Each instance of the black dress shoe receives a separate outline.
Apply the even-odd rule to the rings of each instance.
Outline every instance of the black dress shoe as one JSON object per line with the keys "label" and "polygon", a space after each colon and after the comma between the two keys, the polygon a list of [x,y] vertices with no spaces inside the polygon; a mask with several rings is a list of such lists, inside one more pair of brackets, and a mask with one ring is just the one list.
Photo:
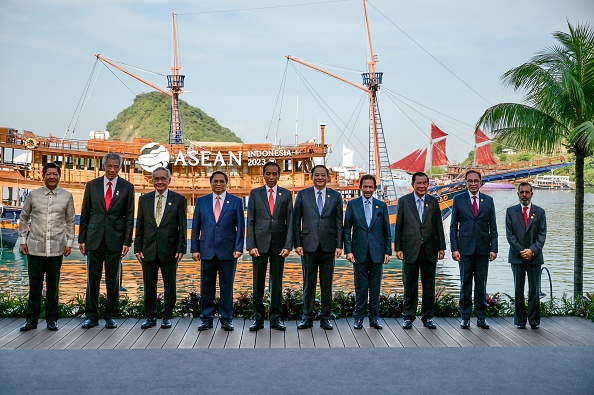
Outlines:
{"label": "black dress shoe", "polygon": [[277,317],[276,319],[272,319],[270,323],[270,328],[273,329],[281,331],[285,331],[286,330],[286,326],[280,322],[280,321]]}
{"label": "black dress shoe", "polygon": [[526,325],[524,324],[518,324],[517,327],[519,329],[525,329],[526,327]]}
{"label": "black dress shoe", "polygon": [[105,326],[105,328],[109,329],[113,329],[117,328],[117,324],[114,319],[113,319],[109,318],[111,319],[106,319]]}
{"label": "black dress shoe", "polygon": [[470,320],[462,320],[461,324],[460,325],[462,329],[469,329],[470,327]]}
{"label": "black dress shoe", "polygon": [[379,330],[383,328],[382,325],[379,324],[378,320],[374,319],[370,319],[370,327],[374,328]]}
{"label": "black dress shoe", "polygon": [[36,323],[32,323],[27,321],[20,327],[20,331],[24,331],[23,332],[38,328]]}
{"label": "black dress shoe", "polygon": [[264,328],[264,320],[260,319],[256,319],[253,323],[249,328],[249,331],[257,331]]}
{"label": "black dress shoe", "polygon": [[431,329],[436,329],[437,327],[436,323],[431,319],[429,319],[423,322],[424,327]]}
{"label": "black dress shoe", "polygon": [[356,319],[354,324],[353,327],[353,328],[357,330],[361,330],[363,327],[363,319]]}
{"label": "black dress shoe", "polygon": [[212,322],[208,321],[203,321],[201,325],[198,327],[198,331],[203,331],[208,330],[213,328],[213,326]]}
{"label": "black dress shoe", "polygon": [[58,329],[57,322],[55,321],[47,321],[47,325],[46,326],[48,330],[53,331],[57,331]]}
{"label": "black dress shoe", "polygon": [[485,319],[477,319],[477,326],[483,329],[489,329],[490,327],[488,323],[487,323]]}
{"label": "black dress shoe", "polygon": [[403,323],[403,329],[411,329],[413,326],[413,324],[411,320],[407,319],[405,319]]}
{"label": "black dress shoe", "polygon": [[309,319],[304,319],[298,324],[297,328],[300,329],[305,329],[312,328],[313,326],[313,320]]}
{"label": "black dress shoe", "polygon": [[325,319],[323,317],[320,321],[320,328],[324,329],[325,330],[333,330],[333,326],[328,319]]}
{"label": "black dress shoe", "polygon": [[540,329],[539,328],[539,325],[532,325],[531,323],[531,329],[536,330]]}
{"label": "black dress shoe", "polygon": [[162,319],[161,326],[161,328],[166,329],[168,329],[172,327],[172,324],[170,319]]}
{"label": "black dress shoe", "polygon": [[156,326],[156,319],[154,318],[148,318],[141,324],[141,328],[144,329],[150,328]]}
{"label": "black dress shoe", "polygon": [[234,327],[232,323],[228,321],[223,321],[225,322],[221,322],[221,328],[226,331],[233,331],[234,329]]}
{"label": "black dress shoe", "polygon": [[87,319],[83,322],[82,327],[82,328],[86,328],[84,329],[91,328],[97,326],[98,326],[98,322],[91,319]]}

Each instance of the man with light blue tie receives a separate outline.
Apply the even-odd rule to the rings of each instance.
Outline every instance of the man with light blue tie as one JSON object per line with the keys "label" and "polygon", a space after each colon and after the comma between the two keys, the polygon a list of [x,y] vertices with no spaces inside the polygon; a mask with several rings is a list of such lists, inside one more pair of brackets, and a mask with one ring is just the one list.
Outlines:
{"label": "man with light blue tie", "polygon": [[395,233],[394,247],[398,259],[403,261],[403,275],[404,293],[403,312],[404,318],[403,329],[411,329],[416,316],[418,301],[418,288],[419,270],[421,275],[422,290],[421,319],[424,326],[430,329],[436,329],[436,325],[432,318],[435,312],[435,279],[437,259],[444,259],[445,239],[441,214],[438,200],[427,194],[429,179],[425,173],[419,172],[412,175],[413,193],[408,194],[399,199]]}
{"label": "man with light blue tie", "polygon": [[371,175],[367,174],[360,179],[360,189],[362,196],[349,201],[345,214],[344,225],[345,252],[347,260],[353,264],[356,299],[354,317],[355,321],[354,329],[363,329],[363,318],[368,315],[370,327],[378,329],[382,329],[379,319],[380,290],[382,278],[383,264],[388,264],[391,253],[391,234],[387,206],[385,202],[373,198],[373,194],[377,188],[376,179]]}
{"label": "man with light blue tie", "polygon": [[303,298],[303,319],[298,325],[298,329],[304,329],[311,328],[315,317],[314,306],[317,278],[319,273],[321,294],[320,327],[331,331],[333,327],[329,320],[333,318],[331,311],[333,274],[334,270],[334,260],[342,254],[343,240],[343,221],[342,199],[340,193],[332,189],[326,187],[329,180],[329,171],[324,165],[315,165],[312,171],[313,188],[306,188],[298,193],[295,201],[293,223],[294,235],[293,240],[296,253],[302,257],[302,266],[304,283]]}

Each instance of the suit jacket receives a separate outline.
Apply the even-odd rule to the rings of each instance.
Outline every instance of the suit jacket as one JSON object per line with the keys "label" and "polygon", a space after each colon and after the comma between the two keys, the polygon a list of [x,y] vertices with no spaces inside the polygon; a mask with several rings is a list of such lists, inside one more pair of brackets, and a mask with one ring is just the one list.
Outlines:
{"label": "suit jacket", "polygon": [[130,246],[132,242],[132,235],[134,224],[134,186],[119,176],[116,184],[109,210],[106,212],[104,188],[104,177],[102,176],[87,183],[84,194],[79,229],[79,243],[86,243],[87,250],[95,250],[99,248],[104,236],[108,251],[120,251],[123,245]]}
{"label": "suit jacket", "polygon": [[293,239],[294,247],[302,247],[305,252],[315,252],[320,245],[323,252],[331,252],[338,248],[343,249],[343,220],[342,199],[340,194],[336,191],[330,188],[326,188],[326,194],[325,203],[321,215],[319,214],[317,204],[316,195],[313,186],[302,190],[297,194],[295,202],[293,217],[294,234]]}
{"label": "suit jacket", "polygon": [[372,198],[372,213],[369,227],[365,217],[363,197],[359,197],[348,202],[344,222],[344,254],[353,253],[355,258],[355,262],[365,262],[368,252],[373,262],[378,263],[384,261],[384,255],[391,255],[391,233],[387,206],[385,202]]}
{"label": "suit jacket", "polygon": [[246,250],[257,247],[260,253],[269,253],[277,255],[284,249],[292,249],[292,231],[291,227],[293,212],[293,204],[291,191],[277,185],[277,193],[274,205],[274,214],[271,216],[268,200],[268,187],[264,186],[255,189],[250,192],[247,213],[248,211]]}
{"label": "suit jacket", "polygon": [[465,192],[454,197],[450,227],[450,237],[451,251],[459,251],[461,255],[471,255],[475,254],[484,255],[489,255],[490,252],[498,253],[498,235],[496,221],[495,208],[493,200],[490,196],[479,192],[478,197],[479,201],[479,209],[478,216],[475,217],[469,193]]}
{"label": "suit jacket", "polygon": [[192,226],[191,247],[191,253],[200,252],[202,260],[211,260],[216,257],[220,260],[232,260],[234,251],[244,251],[244,234],[245,224],[243,204],[240,198],[227,192],[225,200],[222,204],[220,216],[218,222],[215,221],[213,206],[213,193],[201,197],[196,200]]}
{"label": "suit jacket", "polygon": [[[508,258],[508,262],[515,264],[529,263],[530,264],[543,264],[544,262],[542,251],[545,243],[547,230],[546,227],[546,218],[545,211],[541,208],[533,204],[528,214],[528,228],[524,225],[523,209],[521,204],[507,208],[506,215],[506,236],[510,246]],[[520,255],[520,251],[529,248],[533,254],[531,261],[525,261]]]}
{"label": "suit jacket", "polygon": [[186,198],[178,193],[168,190],[167,199],[163,204],[165,205],[160,224],[161,225],[157,226],[155,215],[155,201],[156,191],[144,195],[139,198],[139,203],[136,226],[136,236],[134,242],[134,253],[142,252],[146,261],[152,262],[158,259],[162,262],[170,262],[176,260],[175,255],[178,253],[186,253],[187,247],[187,202]]}
{"label": "suit jacket", "polygon": [[396,251],[403,251],[405,262],[413,263],[417,260],[421,247],[424,247],[427,259],[433,264],[437,263],[438,257],[438,251],[446,249],[445,237],[444,232],[442,218],[438,200],[430,195],[425,195],[425,204],[422,221],[419,217],[417,207],[415,193],[410,193],[399,199],[395,231],[395,238],[394,242]]}

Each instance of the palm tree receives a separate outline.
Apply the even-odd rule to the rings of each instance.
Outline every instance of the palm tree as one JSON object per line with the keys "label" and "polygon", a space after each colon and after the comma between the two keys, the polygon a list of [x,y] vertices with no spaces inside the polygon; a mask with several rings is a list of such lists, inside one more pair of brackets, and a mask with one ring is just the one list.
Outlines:
{"label": "palm tree", "polygon": [[508,71],[501,77],[505,85],[524,92],[524,104],[512,103],[501,103],[487,109],[477,122],[477,126],[490,131],[504,142],[521,149],[528,149],[549,153],[563,145],[576,157],[575,179],[576,183],[575,208],[574,292],[575,301],[583,295],[584,186],[584,159],[594,154],[594,29],[587,24],[573,26],[568,20],[569,33],[556,32],[552,35],[557,41],[554,45],[536,54],[529,62]]}

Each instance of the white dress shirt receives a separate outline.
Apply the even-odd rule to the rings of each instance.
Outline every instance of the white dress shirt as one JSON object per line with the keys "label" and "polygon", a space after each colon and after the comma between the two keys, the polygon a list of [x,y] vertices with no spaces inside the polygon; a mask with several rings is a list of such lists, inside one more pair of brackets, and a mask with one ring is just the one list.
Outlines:
{"label": "white dress shirt", "polygon": [[[168,189],[167,189],[161,194],[162,196],[162,200],[161,215],[161,219],[165,210],[166,203],[168,194]],[[155,209],[154,213],[156,219],[157,216],[157,205],[159,196],[159,192],[155,190],[155,198],[154,205]]]}

